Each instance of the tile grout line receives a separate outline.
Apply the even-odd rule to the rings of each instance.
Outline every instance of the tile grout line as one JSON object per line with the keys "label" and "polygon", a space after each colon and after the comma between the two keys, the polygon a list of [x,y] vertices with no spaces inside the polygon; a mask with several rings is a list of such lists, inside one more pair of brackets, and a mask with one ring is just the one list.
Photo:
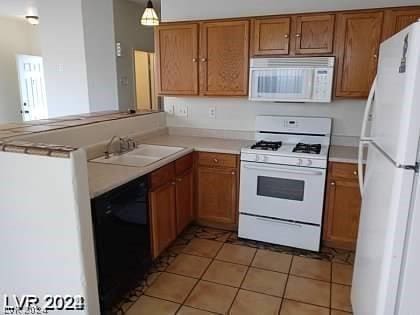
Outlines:
{"label": "tile grout line", "polygon": [[286,291],[292,267],[295,255],[292,255],[291,261],[290,262],[289,269],[287,275],[285,284],[283,293],[280,307],[278,313],[280,315],[282,308],[283,307],[286,293]]}
{"label": "tile grout line", "polygon": [[241,282],[235,295],[227,312],[230,313],[232,309],[234,303],[239,293],[250,269],[258,251],[258,249],[256,249],[250,262],[248,266],[244,276]]}

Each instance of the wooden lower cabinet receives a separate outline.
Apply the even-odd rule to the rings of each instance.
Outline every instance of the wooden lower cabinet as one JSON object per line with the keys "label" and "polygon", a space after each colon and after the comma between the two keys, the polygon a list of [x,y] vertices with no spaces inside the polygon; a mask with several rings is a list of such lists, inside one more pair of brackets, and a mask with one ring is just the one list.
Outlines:
{"label": "wooden lower cabinet", "polygon": [[344,163],[330,163],[328,171],[327,190],[325,204],[323,238],[325,245],[336,248],[351,249],[355,249],[357,237],[360,211],[361,205],[361,200],[357,175],[357,165]]}
{"label": "wooden lower cabinet", "polygon": [[151,191],[150,194],[149,199],[151,211],[152,245],[153,257],[155,258],[173,242],[177,238],[176,221],[176,189],[173,182],[168,182],[163,186]]}
{"label": "wooden lower cabinet", "polygon": [[149,179],[150,190],[149,195],[149,206],[151,229],[152,253],[154,258],[158,257],[194,219],[193,206],[193,197],[194,193],[193,178],[193,160],[192,155],[187,155],[172,163],[166,165],[151,173]]}
{"label": "wooden lower cabinet", "polygon": [[[233,155],[206,153],[198,153],[198,165],[196,175],[196,187],[197,191],[196,196],[196,206],[197,222],[203,224],[233,229],[237,226],[238,216],[238,180],[237,157]],[[234,163],[234,167],[212,166],[212,160],[217,165],[224,165]]]}
{"label": "wooden lower cabinet", "polygon": [[178,234],[182,232],[194,219],[193,206],[193,172],[191,168],[187,173],[177,177],[176,180],[176,225]]}

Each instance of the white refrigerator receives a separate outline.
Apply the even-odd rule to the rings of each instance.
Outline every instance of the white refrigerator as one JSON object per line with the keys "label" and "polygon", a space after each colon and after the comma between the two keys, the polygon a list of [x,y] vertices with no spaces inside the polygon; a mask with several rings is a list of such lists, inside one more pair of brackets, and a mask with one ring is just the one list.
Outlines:
{"label": "white refrigerator", "polygon": [[[386,41],[381,45],[377,76],[370,95],[363,124],[359,160],[359,168],[362,196],[362,205],[355,260],[351,298],[354,315],[420,315],[420,188],[418,176],[420,131],[420,23],[418,21]],[[363,146],[369,147],[365,175],[363,179],[361,160]],[[370,135],[366,135],[368,117],[371,117]]]}

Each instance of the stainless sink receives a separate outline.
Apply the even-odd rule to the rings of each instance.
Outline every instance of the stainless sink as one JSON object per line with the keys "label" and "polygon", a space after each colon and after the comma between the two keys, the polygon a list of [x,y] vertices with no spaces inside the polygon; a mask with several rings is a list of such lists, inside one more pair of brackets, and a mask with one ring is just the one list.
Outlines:
{"label": "stainless sink", "polygon": [[129,166],[144,167],[178,152],[185,148],[179,147],[173,147],[153,145],[149,145],[143,144],[144,145],[139,145],[137,149],[128,152],[123,154],[114,154],[107,158],[104,156],[91,160],[91,162]]}

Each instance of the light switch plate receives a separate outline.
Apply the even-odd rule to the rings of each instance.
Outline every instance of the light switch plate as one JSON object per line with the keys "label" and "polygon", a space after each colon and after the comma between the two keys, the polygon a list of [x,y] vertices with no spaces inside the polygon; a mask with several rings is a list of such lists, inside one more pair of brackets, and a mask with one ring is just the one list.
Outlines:
{"label": "light switch plate", "polygon": [[216,117],[216,108],[214,107],[209,107],[209,112],[208,110],[209,118],[215,119]]}
{"label": "light switch plate", "polygon": [[182,117],[188,117],[188,106],[186,105],[177,105],[175,108],[175,116]]}

